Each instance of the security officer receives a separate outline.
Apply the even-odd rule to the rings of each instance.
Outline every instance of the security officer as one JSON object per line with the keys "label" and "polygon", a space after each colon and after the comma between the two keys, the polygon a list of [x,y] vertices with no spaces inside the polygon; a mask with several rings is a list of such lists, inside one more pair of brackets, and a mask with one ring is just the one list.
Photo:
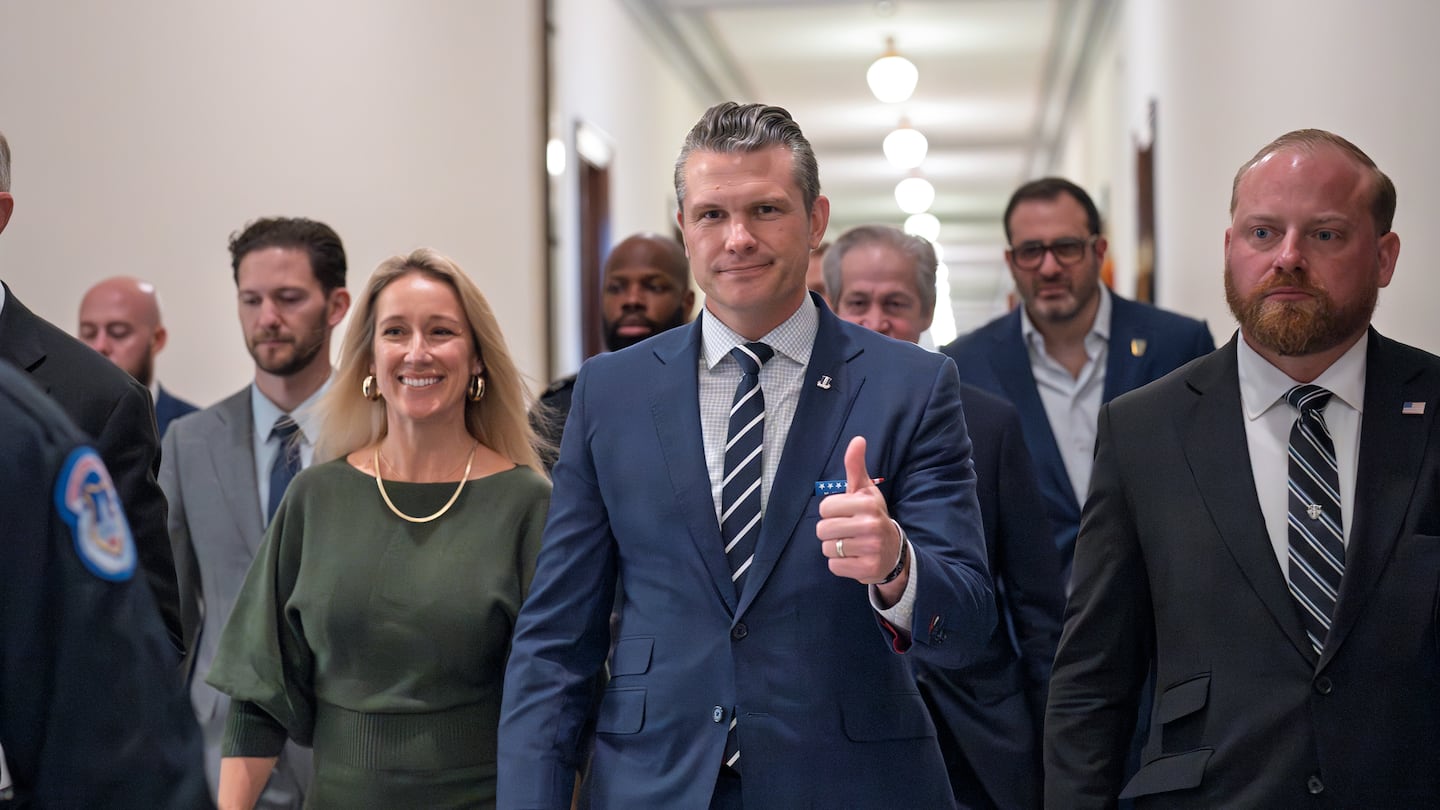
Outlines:
{"label": "security officer", "polygon": [[212,806],[205,786],[199,731],[174,675],[174,653],[150,590],[135,575],[138,554],[116,491],[101,458],[59,408],[20,371],[0,361],[0,510],[6,530],[0,548],[4,586],[0,590],[0,741],[13,785],[13,807],[196,808]]}

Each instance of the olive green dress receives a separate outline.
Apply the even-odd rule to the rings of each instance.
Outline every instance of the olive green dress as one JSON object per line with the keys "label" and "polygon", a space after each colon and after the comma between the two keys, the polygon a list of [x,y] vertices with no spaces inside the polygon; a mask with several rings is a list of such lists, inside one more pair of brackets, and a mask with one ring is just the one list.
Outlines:
{"label": "olive green dress", "polygon": [[[450,511],[428,524],[407,523],[384,506],[374,479],[341,459],[307,469],[295,478],[273,520],[225,628],[208,682],[233,698],[224,751],[226,756],[275,756],[287,737],[314,748],[315,779],[306,801],[307,808],[493,807],[495,799],[497,729],[504,670],[517,614],[532,577],[549,500],[549,483],[531,468],[520,467],[468,482]],[[411,516],[429,515],[446,503],[457,483],[421,484],[385,482],[394,505]]]}

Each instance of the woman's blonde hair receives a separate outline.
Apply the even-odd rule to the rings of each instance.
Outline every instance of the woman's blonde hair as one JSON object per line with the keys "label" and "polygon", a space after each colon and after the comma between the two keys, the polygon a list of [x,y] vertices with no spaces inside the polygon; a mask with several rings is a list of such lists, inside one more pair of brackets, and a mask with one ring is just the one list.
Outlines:
{"label": "woman's blonde hair", "polygon": [[341,346],[340,364],[332,384],[316,407],[323,421],[316,447],[316,462],[334,459],[381,440],[387,433],[386,406],[383,399],[372,401],[363,396],[360,388],[374,361],[375,303],[380,292],[396,279],[417,273],[447,284],[456,292],[475,342],[474,349],[483,366],[484,397],[478,402],[465,399],[465,421],[468,432],[477,440],[519,464],[544,472],[536,451],[536,439],[526,415],[531,396],[511,356],[490,305],[477,286],[456,263],[431,248],[420,248],[405,256],[394,256],[380,263],[359,299]]}

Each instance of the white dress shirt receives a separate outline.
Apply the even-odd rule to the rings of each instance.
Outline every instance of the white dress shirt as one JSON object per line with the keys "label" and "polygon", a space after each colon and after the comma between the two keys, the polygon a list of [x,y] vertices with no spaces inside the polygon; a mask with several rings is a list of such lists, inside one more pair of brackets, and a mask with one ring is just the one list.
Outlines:
{"label": "white dress shirt", "polygon": [[[1288,578],[1289,536],[1288,450],[1290,431],[1299,413],[1284,400],[1285,393],[1298,383],[1255,352],[1242,337],[1238,342],[1238,375],[1249,456],[1256,491],[1273,551],[1283,574]],[[1342,543],[1347,545],[1354,512],[1356,475],[1367,362],[1367,337],[1361,339],[1311,383],[1333,392],[1322,414],[1335,446],[1342,517]]]}
{"label": "white dress shirt", "polygon": [[1083,505],[1088,493],[1094,457],[1099,412],[1104,390],[1112,309],[1111,296],[1103,284],[1099,289],[1100,299],[1092,326],[1083,341],[1087,359],[1078,376],[1072,376],[1070,371],[1046,352],[1044,336],[1035,326],[1022,306],[1020,310],[1022,335],[1029,355],[1031,370],[1049,423],[1078,503]]}
{"label": "white dress shirt", "polygon": [[[269,501],[270,471],[280,451],[280,439],[270,437],[276,421],[285,413],[252,383],[251,388],[251,402],[253,418],[252,448],[256,466],[256,476],[262,524],[268,525],[267,505]],[[290,415],[298,425],[297,439],[299,443],[302,469],[311,465],[314,453],[314,437],[318,436],[320,421],[313,407],[330,385],[333,375],[320,388],[298,406]]]}

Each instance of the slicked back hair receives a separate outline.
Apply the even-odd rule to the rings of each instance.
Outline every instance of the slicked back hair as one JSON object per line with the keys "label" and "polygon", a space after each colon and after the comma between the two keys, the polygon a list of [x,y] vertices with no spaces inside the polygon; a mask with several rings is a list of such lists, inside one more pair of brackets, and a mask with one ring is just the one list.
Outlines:
{"label": "slicked back hair", "polygon": [[324,223],[304,218],[263,218],[248,223],[242,231],[231,235],[229,245],[235,282],[238,286],[238,269],[242,259],[251,252],[274,247],[306,251],[314,276],[326,294],[346,286],[347,260],[341,239],[335,231]]}
{"label": "slicked back hair", "polygon": [[792,153],[794,180],[802,193],[805,210],[808,215],[820,193],[818,166],[812,147],[788,111],[780,107],[757,104],[740,105],[734,102],[723,102],[708,109],[687,135],[675,165],[674,181],[678,206],[683,213],[686,195],[685,170],[690,155],[697,150],[720,153],[752,152],[774,147],[784,147]]}
{"label": "slicked back hair", "polygon": [[1233,217],[1238,201],[1238,187],[1244,175],[1269,155],[1288,150],[1312,153],[1318,149],[1329,147],[1337,150],[1353,159],[1355,163],[1368,173],[1373,182],[1371,210],[1378,236],[1391,232],[1397,200],[1397,193],[1393,182],[1364,151],[1348,140],[1336,134],[1320,129],[1298,129],[1280,136],[1262,148],[1237,171],[1233,181],[1229,213]]}

